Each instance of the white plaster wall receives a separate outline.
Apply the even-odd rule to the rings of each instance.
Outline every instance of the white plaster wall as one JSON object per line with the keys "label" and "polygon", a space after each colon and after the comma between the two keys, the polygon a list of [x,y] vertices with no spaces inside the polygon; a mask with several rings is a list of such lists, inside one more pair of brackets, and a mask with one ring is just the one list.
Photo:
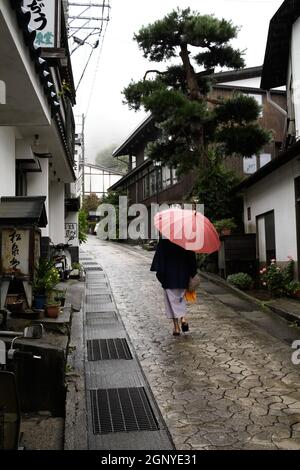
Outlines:
{"label": "white plaster wall", "polygon": [[[300,175],[300,165],[298,161],[294,160],[275,171],[245,191],[244,198],[244,216],[246,233],[256,233],[256,217],[274,209],[275,226],[276,258],[279,261],[284,262],[288,261],[287,257],[292,256],[294,260],[297,260],[296,221],[294,179]],[[251,207],[251,221],[247,221],[247,208]]]}
{"label": "white plaster wall", "polygon": [[29,49],[24,42],[23,34],[17,24],[16,18],[16,14],[9,4],[12,3],[8,1],[6,2],[0,1],[1,13],[7,25],[14,42],[24,66],[24,68],[26,71],[28,80],[32,85],[40,103],[41,107],[49,125],[51,124],[51,111],[46,98],[44,94],[43,88],[34,69],[34,65],[30,57]]}
{"label": "white plaster wall", "polygon": [[293,94],[295,110],[295,114],[296,136],[300,138],[300,46],[299,48],[300,40],[300,17],[294,24],[292,29],[291,52],[292,69],[293,81]]}
{"label": "white plaster wall", "polygon": [[0,196],[15,196],[15,129],[12,127],[0,127]]}
{"label": "white plaster wall", "polygon": [[64,243],[65,239],[65,187],[63,182],[50,182],[49,203],[49,235],[51,239],[54,244]]}
{"label": "white plaster wall", "polygon": [[48,222],[48,225],[44,228],[42,228],[42,236],[49,236],[49,164],[48,159],[39,159],[42,171],[41,173],[27,173],[27,196],[46,196],[45,205]]}

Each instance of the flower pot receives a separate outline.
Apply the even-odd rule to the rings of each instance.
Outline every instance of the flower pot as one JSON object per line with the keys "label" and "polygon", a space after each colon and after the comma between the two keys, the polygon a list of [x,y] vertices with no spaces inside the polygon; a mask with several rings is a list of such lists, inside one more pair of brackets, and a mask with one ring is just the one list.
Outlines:
{"label": "flower pot", "polygon": [[57,318],[60,312],[60,304],[55,304],[57,305],[46,305],[46,316],[50,318]]}
{"label": "flower pot", "polygon": [[9,303],[7,303],[7,309],[13,314],[17,314],[22,312],[23,310],[23,305],[24,301],[21,299],[22,300],[17,300],[13,302]]}
{"label": "flower pot", "polygon": [[296,299],[300,300],[300,290],[297,291],[292,293],[292,297]]}
{"label": "flower pot", "polygon": [[40,310],[44,309],[46,301],[46,295],[44,294],[35,294],[34,297],[33,307],[38,310]]}
{"label": "flower pot", "polygon": [[231,229],[225,228],[221,230],[221,234],[222,236],[226,236],[231,235]]}

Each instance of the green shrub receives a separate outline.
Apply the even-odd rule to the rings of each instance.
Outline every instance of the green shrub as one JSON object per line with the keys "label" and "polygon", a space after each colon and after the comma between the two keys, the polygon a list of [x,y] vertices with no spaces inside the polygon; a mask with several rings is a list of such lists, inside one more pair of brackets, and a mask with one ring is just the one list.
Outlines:
{"label": "green shrub", "polygon": [[233,274],[228,276],[227,278],[227,282],[242,290],[245,290],[250,289],[253,283],[251,276],[246,273],[241,272],[239,273]]}
{"label": "green shrub", "polygon": [[285,268],[279,267],[275,259],[272,259],[270,265],[264,267],[260,270],[261,280],[262,286],[266,288],[270,291],[273,296],[278,297],[290,294],[293,288],[291,284],[293,280],[294,268],[294,261],[291,257],[288,263]]}

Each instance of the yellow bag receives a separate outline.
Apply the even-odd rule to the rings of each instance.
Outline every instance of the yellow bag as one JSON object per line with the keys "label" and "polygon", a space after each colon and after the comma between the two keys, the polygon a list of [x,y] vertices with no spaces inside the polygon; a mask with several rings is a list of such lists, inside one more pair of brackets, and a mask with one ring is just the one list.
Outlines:
{"label": "yellow bag", "polygon": [[194,291],[190,291],[186,290],[185,295],[185,300],[188,302],[192,303],[196,302],[196,297],[197,299],[196,292]]}

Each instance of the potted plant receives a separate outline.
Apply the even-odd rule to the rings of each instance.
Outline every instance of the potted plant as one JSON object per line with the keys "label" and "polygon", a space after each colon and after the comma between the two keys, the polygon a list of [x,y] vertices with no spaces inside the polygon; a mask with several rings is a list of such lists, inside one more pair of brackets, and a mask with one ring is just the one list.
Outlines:
{"label": "potted plant", "polygon": [[78,279],[80,278],[80,274],[81,264],[77,262],[73,262],[75,263],[72,263],[72,268],[70,274],[70,278],[73,279]]}
{"label": "potted plant", "polygon": [[40,258],[38,264],[35,268],[35,275],[33,285],[32,285],[34,297],[34,307],[37,309],[43,309],[45,305],[47,296],[53,289],[58,283],[60,279],[59,273],[54,266],[53,262],[48,260],[44,258]]}
{"label": "potted plant", "polygon": [[46,315],[47,317],[52,318],[57,318],[60,312],[60,302],[54,301],[47,301],[46,306],[45,304]]}
{"label": "potted plant", "polygon": [[54,301],[60,302],[60,305],[63,307],[65,303],[66,293],[66,289],[61,289],[63,290],[58,289],[54,289],[53,294],[54,292]]}
{"label": "potted plant", "polygon": [[236,229],[237,226],[233,218],[230,218],[226,219],[222,219],[214,222],[214,225],[219,235],[230,235],[232,230]]}

